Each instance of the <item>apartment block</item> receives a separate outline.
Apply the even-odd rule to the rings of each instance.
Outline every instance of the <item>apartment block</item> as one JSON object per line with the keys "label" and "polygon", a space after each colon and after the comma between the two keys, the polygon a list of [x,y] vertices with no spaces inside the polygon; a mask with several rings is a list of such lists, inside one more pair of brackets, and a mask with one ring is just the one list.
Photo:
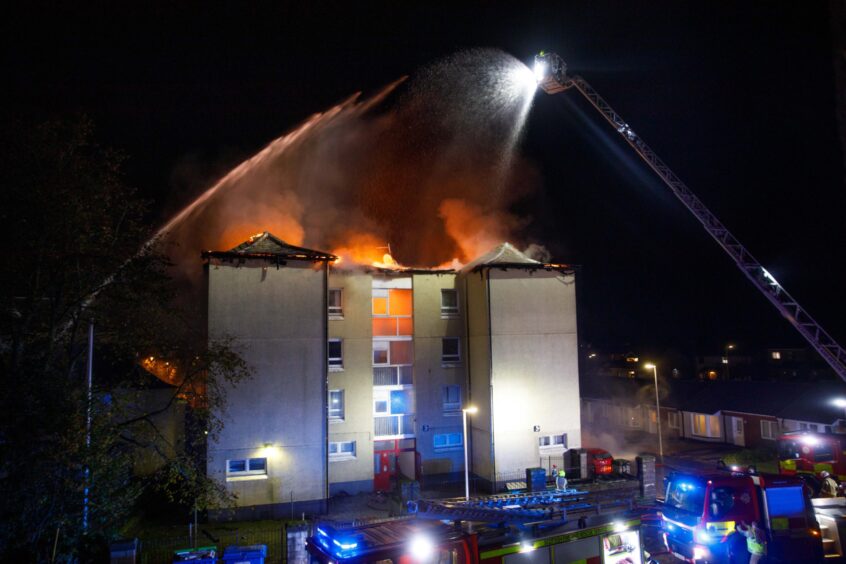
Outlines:
{"label": "apartment block", "polygon": [[[331,254],[291,246],[265,232],[229,251],[204,253],[208,278],[209,339],[231,337],[255,370],[254,380],[230,390],[224,430],[209,446],[208,471],[236,494],[238,506],[266,515],[285,514],[293,502],[301,511],[320,511],[329,495],[391,489],[399,478],[446,481],[463,479],[465,447],[471,451],[471,473],[485,488],[496,489],[545,457],[562,455],[566,449],[580,446],[578,373],[574,270],[566,266],[537,263],[506,243],[458,271],[414,268],[334,267]],[[465,445],[461,410],[472,404],[479,411],[468,416],[471,442]]]}

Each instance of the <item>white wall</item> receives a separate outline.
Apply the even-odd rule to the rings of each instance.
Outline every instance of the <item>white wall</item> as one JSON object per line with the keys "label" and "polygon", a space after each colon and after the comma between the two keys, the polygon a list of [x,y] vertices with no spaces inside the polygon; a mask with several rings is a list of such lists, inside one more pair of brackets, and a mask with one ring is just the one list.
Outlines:
{"label": "white wall", "polygon": [[[490,269],[490,296],[492,371],[492,393],[496,471],[499,476],[521,475],[526,467],[537,466],[540,457],[538,438],[543,435],[567,434],[567,448],[581,447],[577,328],[576,321],[575,276],[554,271],[514,269]],[[540,432],[533,430],[538,425]]]}
{"label": "white wall", "polygon": [[208,320],[210,341],[230,335],[236,337],[235,345],[255,371],[253,379],[228,390],[227,409],[223,416],[225,426],[218,439],[209,443],[207,470],[210,476],[225,481],[226,460],[235,458],[268,457],[267,479],[225,482],[231,491],[237,495],[237,506],[247,506],[291,501],[292,492],[294,501],[325,499],[326,480],[325,411],[326,354],[325,275],[322,265],[293,261],[280,268],[258,261],[250,260],[238,267],[230,263],[208,265]]}

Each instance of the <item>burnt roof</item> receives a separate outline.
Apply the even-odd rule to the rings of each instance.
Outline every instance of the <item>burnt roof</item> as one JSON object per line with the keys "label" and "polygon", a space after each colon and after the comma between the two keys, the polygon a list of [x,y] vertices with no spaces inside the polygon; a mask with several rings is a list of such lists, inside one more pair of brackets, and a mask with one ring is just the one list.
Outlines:
{"label": "burnt roof", "polygon": [[476,271],[488,267],[512,268],[535,269],[571,269],[570,265],[550,264],[541,262],[531,258],[519,250],[508,242],[504,242],[477,258],[466,265],[460,270],[464,272]]}
{"label": "burnt roof", "polygon": [[266,231],[255,235],[237,246],[227,251],[203,251],[202,258],[221,258],[225,259],[240,258],[249,258],[315,261],[335,261],[337,257],[329,253],[291,245]]}

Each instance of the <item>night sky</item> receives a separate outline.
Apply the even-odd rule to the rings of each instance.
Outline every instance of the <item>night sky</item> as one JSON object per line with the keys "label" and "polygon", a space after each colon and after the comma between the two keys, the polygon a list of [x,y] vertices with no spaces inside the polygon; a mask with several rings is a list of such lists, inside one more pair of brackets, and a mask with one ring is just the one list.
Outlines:
{"label": "night sky", "polygon": [[[229,11],[212,9],[208,3],[144,9],[60,9],[7,13],[3,25],[4,111],[39,119],[83,112],[95,119],[98,140],[128,153],[127,180],[155,202],[156,221],[161,223],[230,168],[309,116],[361,90],[369,94],[398,78],[465,48],[495,46],[527,62],[541,49],[558,51],[574,73],[584,76],[755,256],[842,343],[846,342],[846,301],[843,297],[846,197],[836,119],[832,41],[827,2],[585,2],[519,6],[419,3],[332,7],[311,2],[307,8],[232,3]],[[552,97],[538,92],[522,143],[522,152],[541,172],[543,189],[521,201],[515,211],[532,219],[523,236],[547,245],[556,261],[582,265],[579,289],[581,341],[597,345],[718,354],[727,341],[742,349],[802,345],[801,339],[746,279],[686,210],[575,91]]]}

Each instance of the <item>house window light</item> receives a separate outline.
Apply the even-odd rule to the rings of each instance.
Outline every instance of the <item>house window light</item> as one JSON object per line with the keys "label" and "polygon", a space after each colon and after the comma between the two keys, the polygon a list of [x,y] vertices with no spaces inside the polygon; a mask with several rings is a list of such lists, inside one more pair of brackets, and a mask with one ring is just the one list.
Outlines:
{"label": "house window light", "polygon": [[344,409],[345,405],[344,396],[344,390],[329,390],[328,407],[328,419],[336,421],[342,421],[344,418]]}

